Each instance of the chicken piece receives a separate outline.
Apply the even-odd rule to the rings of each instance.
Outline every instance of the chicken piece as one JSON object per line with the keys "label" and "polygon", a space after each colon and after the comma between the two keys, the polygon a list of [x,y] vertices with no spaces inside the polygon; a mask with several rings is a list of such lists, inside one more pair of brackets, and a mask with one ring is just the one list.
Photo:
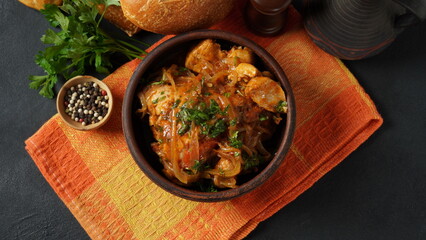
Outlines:
{"label": "chicken piece", "polygon": [[236,66],[241,63],[245,63],[254,64],[254,58],[252,50],[248,48],[237,47],[233,47],[228,53],[227,58],[232,60],[233,61],[235,66]]}
{"label": "chicken piece", "polygon": [[130,37],[137,33],[141,31],[142,29],[137,26],[125,17],[122,9],[121,6],[110,5],[105,12],[105,5],[101,4],[97,5],[97,7],[99,11],[99,13],[104,15],[104,18],[113,24],[126,33]]}
{"label": "chicken piece", "polygon": [[254,76],[259,76],[260,74],[259,70],[254,66],[252,64],[246,63],[241,63],[229,74],[228,78],[231,82],[231,85],[235,85],[236,83],[242,79],[246,82],[251,78],[256,77]]}
{"label": "chicken piece", "polygon": [[218,162],[216,166],[216,168],[220,169],[222,171],[229,171],[233,169],[234,167],[232,163],[233,162],[228,159],[222,158],[218,161]]}
{"label": "chicken piece", "polygon": [[157,85],[151,85],[145,89],[143,93],[148,110],[151,116],[154,115],[159,115],[163,113],[163,114],[169,112],[173,103],[173,99],[171,97],[171,86],[166,84],[161,84]]}
{"label": "chicken piece", "polygon": [[251,78],[256,76],[259,75],[260,72],[259,71],[256,67],[251,64],[247,63],[240,63],[235,70],[238,74],[240,76],[244,77],[246,76]]}
{"label": "chicken piece", "polygon": [[267,77],[255,77],[250,80],[246,86],[245,90],[245,94],[250,97],[253,101],[261,107],[271,112],[287,112],[287,108],[285,104],[286,100],[285,94],[279,83]]}
{"label": "chicken piece", "polygon": [[185,67],[195,72],[200,73],[204,71],[210,74],[212,74],[218,61],[225,57],[225,53],[221,51],[221,46],[210,39],[208,39],[201,42],[190,51],[187,56],[185,62]]}

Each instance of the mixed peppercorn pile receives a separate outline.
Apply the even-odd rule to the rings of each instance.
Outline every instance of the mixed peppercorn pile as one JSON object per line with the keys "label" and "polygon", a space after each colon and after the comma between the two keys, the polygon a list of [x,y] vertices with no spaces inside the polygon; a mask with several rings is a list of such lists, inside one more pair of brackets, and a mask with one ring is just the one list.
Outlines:
{"label": "mixed peppercorn pile", "polygon": [[84,126],[91,124],[97,123],[105,117],[109,110],[109,106],[108,102],[109,98],[106,91],[99,87],[97,83],[91,82],[85,82],[87,83],[80,84],[73,86],[68,89],[64,99],[65,111],[74,121],[79,122]]}

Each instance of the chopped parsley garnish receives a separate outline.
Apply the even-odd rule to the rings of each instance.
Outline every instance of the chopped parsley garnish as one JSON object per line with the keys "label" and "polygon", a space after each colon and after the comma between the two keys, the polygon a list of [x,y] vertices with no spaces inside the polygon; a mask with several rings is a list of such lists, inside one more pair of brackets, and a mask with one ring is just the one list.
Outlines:
{"label": "chopped parsley garnish", "polygon": [[229,98],[231,95],[231,93],[229,92],[227,92],[223,94],[225,97]]}
{"label": "chopped parsley garnish", "polygon": [[238,131],[234,131],[230,136],[229,138],[230,146],[237,148],[241,148],[243,144],[241,140],[238,139],[238,133],[239,133]]}
{"label": "chopped parsley garnish", "polygon": [[222,116],[226,115],[229,108],[229,105],[222,111],[219,105],[215,100],[210,100],[209,107],[205,102],[201,102],[196,105],[192,108],[187,107],[187,102],[183,104],[176,116],[183,123],[181,127],[178,132],[181,136],[188,131],[191,122],[194,122],[196,125],[201,126],[201,133],[208,136],[214,139],[227,130],[227,123],[224,119],[219,117],[220,115]]}
{"label": "chopped parsley garnish", "polygon": [[212,138],[216,138],[217,137],[227,129],[226,123],[224,119],[218,119],[220,120],[216,121],[212,128],[210,130],[208,135]]}
{"label": "chopped parsley garnish", "polygon": [[204,162],[203,162],[199,160],[195,160],[195,161],[194,165],[190,168],[197,172],[200,172],[210,168],[210,166]]}
{"label": "chopped parsley garnish", "polygon": [[254,154],[251,156],[245,153],[243,153],[243,164],[244,170],[248,170],[259,166],[260,165],[265,162],[265,161],[264,157],[258,154]]}
{"label": "chopped parsley garnish", "polygon": [[203,166],[201,162],[198,160],[196,160],[194,164],[191,168],[196,171],[198,172],[203,170]]}
{"label": "chopped parsley garnish", "polygon": [[211,99],[210,100],[210,106],[207,110],[207,113],[212,116],[213,116],[221,112],[221,110],[218,104],[215,100]]}
{"label": "chopped parsley garnish", "polygon": [[160,81],[156,81],[151,83],[151,85],[158,85],[163,84],[167,81],[161,80]]}
{"label": "chopped parsley garnish", "polygon": [[185,168],[183,168],[183,171],[187,173],[189,175],[194,175],[194,173],[191,169]]}
{"label": "chopped parsley garnish", "polygon": [[180,72],[185,72],[189,71],[189,69],[185,67],[179,67],[178,70]]}
{"label": "chopped parsley garnish", "polygon": [[259,114],[259,121],[265,121],[269,119],[270,118],[266,115],[261,114],[260,116]]}
{"label": "chopped parsley garnish", "polygon": [[186,124],[182,124],[178,131],[178,134],[181,135],[185,134],[190,128],[190,126]]}
{"label": "chopped parsley garnish", "polygon": [[168,80],[166,74],[163,73],[163,74],[160,80],[158,81],[152,82],[151,85],[158,85],[166,83]]}
{"label": "chopped parsley garnish", "polygon": [[198,125],[199,125],[203,122],[205,122],[211,119],[211,117],[206,113],[200,110],[196,109],[189,108],[185,107],[182,107],[180,111],[177,113],[177,117],[183,122],[189,122],[193,121]]}
{"label": "chopped parsley garnish", "polygon": [[164,100],[166,97],[167,96],[164,96],[157,98],[153,100],[152,101],[153,104],[156,104],[160,101]]}
{"label": "chopped parsley garnish", "polygon": [[276,106],[275,109],[278,111],[276,112],[284,113],[285,111],[285,107],[286,109],[288,105],[289,104],[285,101],[280,100]]}
{"label": "chopped parsley garnish", "polygon": [[183,75],[189,71],[189,69],[185,67],[179,67],[177,72],[172,73],[176,76],[178,76]]}
{"label": "chopped parsley garnish", "polygon": [[229,126],[236,126],[237,124],[237,119],[232,119],[229,124],[231,125]]}
{"label": "chopped parsley garnish", "polygon": [[215,186],[211,180],[205,180],[203,181],[197,181],[195,186],[199,191],[206,192],[218,192],[218,190]]}
{"label": "chopped parsley garnish", "polygon": [[178,107],[181,101],[179,98],[178,100],[177,100],[173,103],[172,108],[174,108]]}

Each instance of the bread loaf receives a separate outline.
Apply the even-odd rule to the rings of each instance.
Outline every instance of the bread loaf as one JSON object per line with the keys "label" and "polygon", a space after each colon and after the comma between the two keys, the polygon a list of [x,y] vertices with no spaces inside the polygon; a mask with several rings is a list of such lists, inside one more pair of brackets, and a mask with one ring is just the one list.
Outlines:
{"label": "bread loaf", "polygon": [[[109,6],[104,14],[104,18],[119,28],[123,31],[129,36],[131,36],[135,34],[141,30],[124,16],[123,12],[120,6],[110,5],[112,6]],[[104,9],[104,5],[98,5],[98,9],[100,13],[103,13]]]}
{"label": "bread loaf", "polygon": [[51,4],[60,5],[62,4],[62,0],[19,0],[19,2],[20,2],[27,6],[38,10],[43,9],[45,4]]}
{"label": "bread loaf", "polygon": [[121,4],[125,17],[142,29],[153,32],[163,34],[176,34],[195,29],[206,28],[223,19],[228,14],[234,5],[234,0],[121,0]]}

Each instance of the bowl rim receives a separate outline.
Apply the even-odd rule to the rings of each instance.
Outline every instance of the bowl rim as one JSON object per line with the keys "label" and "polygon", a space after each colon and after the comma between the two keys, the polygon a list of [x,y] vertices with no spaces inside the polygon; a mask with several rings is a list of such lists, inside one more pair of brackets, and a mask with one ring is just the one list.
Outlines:
{"label": "bowl rim", "polygon": [[[108,121],[112,115],[114,104],[113,97],[112,93],[107,84],[96,78],[92,76],[86,75],[78,75],[66,81],[59,91],[56,100],[56,105],[57,111],[63,121],[69,126],[77,130],[85,131],[97,129],[104,125]],[[86,82],[93,82],[98,84],[100,88],[106,91],[109,98],[108,101],[109,108],[107,113],[104,118],[100,121],[96,123],[83,126],[83,125],[72,120],[69,116],[65,114],[65,108],[63,104],[66,91],[68,89],[71,87],[81,83],[85,83]]]}
{"label": "bowl rim", "polygon": [[[122,116],[123,132],[131,154],[136,163],[150,180],[168,192],[180,197],[190,200],[204,202],[213,202],[229,200],[247,193],[253,190],[261,185],[276,172],[279,166],[283,161],[291,145],[295,129],[295,122],[296,116],[294,96],[289,81],[281,67],[274,57],[263,48],[252,40],[236,34],[220,30],[209,30],[198,30],[189,32],[175,36],[163,42],[150,52],[139,64],[133,74],[128,84],[123,101],[122,110]],[[192,41],[207,39],[207,38],[227,41],[239,46],[244,46],[250,48],[264,63],[273,73],[283,86],[287,97],[288,109],[284,131],[281,141],[274,156],[264,169],[251,179],[235,188],[214,192],[203,192],[197,191],[180,186],[174,183],[161,174],[148,163],[138,146],[133,126],[133,117],[132,106],[137,88],[143,75],[151,66],[155,62],[157,57],[162,55],[173,48],[177,45],[186,43]],[[139,161],[140,158],[144,163]]]}

